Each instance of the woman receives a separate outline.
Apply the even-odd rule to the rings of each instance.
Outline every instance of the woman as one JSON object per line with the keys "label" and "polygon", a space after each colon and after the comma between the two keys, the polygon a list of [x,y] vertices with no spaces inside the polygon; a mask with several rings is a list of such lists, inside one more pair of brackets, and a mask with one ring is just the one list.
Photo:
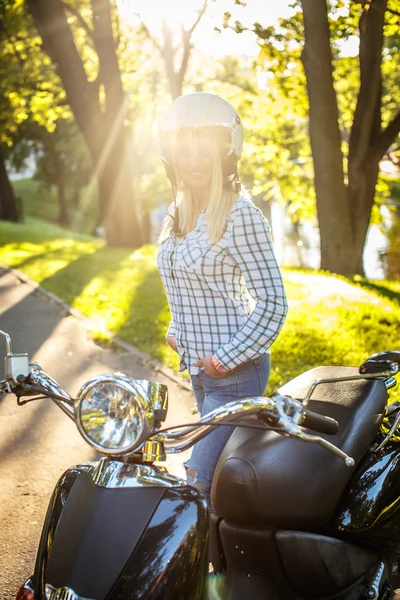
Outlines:
{"label": "woman", "polygon": [[[160,235],[157,262],[167,295],[172,317],[166,341],[180,355],[180,370],[189,370],[199,412],[203,416],[223,404],[241,398],[262,395],[267,384],[270,370],[269,349],[282,327],[287,311],[286,298],[281,276],[273,251],[268,224],[260,210],[256,208],[247,194],[242,191],[237,170],[243,143],[243,132],[240,118],[230,104],[216,95],[207,93],[195,93],[179,97],[164,113],[159,125],[159,143],[161,156],[174,189],[175,200],[164,222]],[[186,466],[188,481],[204,493],[209,503],[212,477],[221,452],[232,432],[231,427],[221,427],[194,446],[191,457]]]}

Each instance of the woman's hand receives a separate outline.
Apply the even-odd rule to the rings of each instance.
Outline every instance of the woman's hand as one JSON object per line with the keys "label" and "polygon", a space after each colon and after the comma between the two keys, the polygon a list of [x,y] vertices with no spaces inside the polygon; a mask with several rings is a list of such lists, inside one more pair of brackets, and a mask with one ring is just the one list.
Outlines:
{"label": "woman's hand", "polygon": [[166,339],[169,346],[177,353],[178,353],[177,345],[175,336],[167,336]]}
{"label": "woman's hand", "polygon": [[211,360],[212,356],[207,356],[205,357],[194,362],[194,366],[203,367],[207,374],[208,374],[215,377],[222,376],[229,372],[227,368],[226,371],[222,373],[213,367]]}

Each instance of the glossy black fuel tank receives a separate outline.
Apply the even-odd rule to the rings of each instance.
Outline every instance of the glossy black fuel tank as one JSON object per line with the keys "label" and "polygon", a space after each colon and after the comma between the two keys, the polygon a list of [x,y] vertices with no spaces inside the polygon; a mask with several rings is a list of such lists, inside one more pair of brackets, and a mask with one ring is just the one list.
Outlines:
{"label": "glossy black fuel tank", "polygon": [[372,451],[367,454],[353,475],[339,505],[338,509],[330,525],[346,537],[379,545],[381,549],[400,553],[400,443],[396,441],[389,443],[376,453]]}
{"label": "glossy black fuel tank", "polygon": [[196,491],[163,470],[152,466],[126,464],[103,458],[99,463],[88,464],[70,469],[62,476],[53,494],[43,530],[34,573],[35,598],[57,597],[57,591],[66,588],[85,598],[99,600],[126,600],[171,599],[200,600],[208,563],[207,552],[208,512],[204,501]]}

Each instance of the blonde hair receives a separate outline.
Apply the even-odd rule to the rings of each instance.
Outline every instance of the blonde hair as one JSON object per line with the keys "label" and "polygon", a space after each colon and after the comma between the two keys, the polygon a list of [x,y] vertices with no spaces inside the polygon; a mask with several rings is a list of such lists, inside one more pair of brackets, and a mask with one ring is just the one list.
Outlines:
{"label": "blonde hair", "polygon": [[[207,233],[212,242],[218,242],[224,233],[227,219],[238,197],[239,193],[235,191],[234,182],[231,189],[224,189],[225,178],[223,174],[222,156],[223,152],[221,137],[215,127],[208,129],[205,138],[210,146],[212,165],[212,172],[210,194],[210,198],[206,208],[207,228]],[[171,160],[176,176],[176,207],[180,207],[175,216],[179,215],[179,229],[184,236],[193,229],[196,223],[197,215],[190,186],[180,178],[175,165],[175,151],[178,134],[171,132],[170,146],[171,150]],[[168,214],[164,220],[158,240],[159,244],[169,236],[174,219]]]}

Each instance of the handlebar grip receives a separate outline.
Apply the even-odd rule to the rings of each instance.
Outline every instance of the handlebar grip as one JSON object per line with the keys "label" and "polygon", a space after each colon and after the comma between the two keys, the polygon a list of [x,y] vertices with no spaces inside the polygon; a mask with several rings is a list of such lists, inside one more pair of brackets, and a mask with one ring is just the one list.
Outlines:
{"label": "handlebar grip", "polygon": [[313,430],[318,432],[327,434],[332,435],[336,434],[339,430],[339,423],[335,419],[314,412],[306,409],[305,413],[305,417],[301,425],[302,427],[306,427]]}

